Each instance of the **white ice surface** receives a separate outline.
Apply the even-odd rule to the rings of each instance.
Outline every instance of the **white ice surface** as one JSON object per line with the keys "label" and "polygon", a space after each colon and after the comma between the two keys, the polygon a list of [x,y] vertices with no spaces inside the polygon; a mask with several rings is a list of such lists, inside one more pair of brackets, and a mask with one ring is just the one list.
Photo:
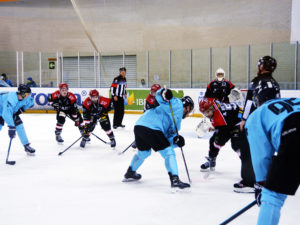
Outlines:
{"label": "white ice surface", "polygon": [[[144,163],[138,171],[143,176],[141,181],[137,183],[122,183],[121,181],[135,152],[131,149],[121,156],[116,153],[126,148],[133,140],[133,125],[140,115],[125,115],[124,122],[127,128],[114,130],[117,146],[115,150],[111,150],[110,146],[104,144],[92,136],[91,144],[87,144],[84,150],[80,149],[79,142],[61,156],[56,155],[79,137],[79,133],[71,121],[67,119],[62,135],[65,141],[63,146],[57,145],[54,134],[56,120],[54,114],[23,114],[22,117],[29,140],[37,151],[35,157],[30,157],[26,155],[18,138],[13,140],[11,151],[10,160],[16,160],[16,166],[5,165],[5,161],[9,140],[6,126],[1,130],[0,138],[0,225],[93,225],[97,224],[122,225],[153,225],[162,224],[179,225],[200,224],[211,225],[220,223],[254,200],[253,194],[238,194],[233,192],[232,184],[240,180],[240,160],[228,144],[222,149],[217,160],[216,172],[205,179],[199,168],[208,152],[208,137],[199,140],[194,132],[199,118],[188,118],[183,120],[180,134],[185,137],[186,144],[183,148],[192,181],[192,187],[189,193],[171,193],[169,179],[164,166],[164,162],[159,153],[153,153]],[[298,190],[296,196],[288,197],[282,211],[280,225],[299,224],[300,208],[300,195]],[[255,206],[229,224],[255,225],[259,208]],[[187,181],[186,174],[180,150],[176,149],[180,180]],[[97,126],[94,133],[108,141],[106,134]],[[113,116],[110,114],[111,121]]]}

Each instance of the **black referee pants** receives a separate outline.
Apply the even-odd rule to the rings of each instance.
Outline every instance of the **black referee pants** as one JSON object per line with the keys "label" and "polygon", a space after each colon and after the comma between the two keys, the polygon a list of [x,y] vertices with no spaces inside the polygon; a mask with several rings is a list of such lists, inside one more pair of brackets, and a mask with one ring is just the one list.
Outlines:
{"label": "black referee pants", "polygon": [[113,126],[121,126],[123,120],[124,114],[124,101],[123,97],[118,97],[118,100],[116,101],[114,101],[113,97],[112,99],[114,107],[114,111]]}

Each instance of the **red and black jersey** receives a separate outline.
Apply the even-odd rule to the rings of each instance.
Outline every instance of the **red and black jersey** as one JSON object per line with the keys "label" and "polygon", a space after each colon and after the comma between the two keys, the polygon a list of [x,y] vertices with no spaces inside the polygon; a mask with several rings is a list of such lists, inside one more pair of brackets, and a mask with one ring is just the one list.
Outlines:
{"label": "red and black jersey", "polygon": [[150,94],[149,94],[146,99],[146,102],[144,107],[144,111],[149,110],[147,109],[155,108],[155,107],[159,106],[159,103],[157,102],[155,97]]}
{"label": "red and black jersey", "polygon": [[58,90],[49,95],[48,100],[48,101],[53,107],[62,111],[68,111],[74,109],[78,110],[77,105],[77,99],[75,95],[71,92],[68,92],[66,97],[61,96],[59,90]]}
{"label": "red and black jersey", "polygon": [[241,122],[242,111],[238,104],[234,103],[224,103],[217,100],[214,100],[214,102],[213,106],[215,110],[214,109],[214,114],[212,119],[211,120],[212,124],[215,128],[218,127],[225,126],[229,127],[233,127],[237,125]]}
{"label": "red and black jersey", "polygon": [[92,117],[95,118],[99,118],[105,115],[107,115],[108,111],[109,111],[113,108],[111,99],[104,97],[100,96],[97,102],[95,103],[93,103],[89,96],[83,103],[83,116],[84,120],[89,121],[90,121]]}
{"label": "red and black jersey", "polygon": [[236,86],[229,81],[224,79],[223,81],[219,81],[216,79],[209,83],[206,90],[205,95],[206,98],[215,98],[220,101],[229,103],[229,99],[228,96],[233,88]]}

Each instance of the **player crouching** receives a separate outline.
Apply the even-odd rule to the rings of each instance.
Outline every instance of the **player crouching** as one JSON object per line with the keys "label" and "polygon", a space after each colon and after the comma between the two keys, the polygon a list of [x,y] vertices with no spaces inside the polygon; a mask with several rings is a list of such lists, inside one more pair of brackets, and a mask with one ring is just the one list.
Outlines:
{"label": "player crouching", "polygon": [[26,153],[31,156],[35,154],[35,149],[31,147],[27,137],[23,123],[19,115],[27,109],[32,107],[34,105],[34,101],[31,96],[31,88],[23,84],[20,84],[17,92],[1,92],[0,95],[0,131],[5,123],[3,122],[7,123],[9,129],[8,133],[10,138],[14,138],[16,134],[16,131],[23,146]]}
{"label": "player crouching", "polygon": [[86,143],[89,139],[90,133],[94,130],[98,120],[103,130],[105,131],[111,142],[110,143],[112,148],[116,147],[116,143],[113,131],[111,130],[111,126],[109,118],[108,113],[112,108],[113,103],[112,105],[111,99],[100,96],[98,91],[96,89],[89,91],[89,97],[84,101],[83,106],[83,116],[85,124],[83,131],[83,136],[82,140],[80,144],[81,147],[84,148]]}
{"label": "player crouching", "polygon": [[80,113],[77,106],[77,99],[75,95],[71,92],[68,91],[68,85],[65,83],[61,83],[59,86],[59,90],[58,90],[51,94],[48,98],[49,105],[51,105],[57,112],[57,121],[55,133],[56,137],[56,141],[61,145],[64,141],[61,136],[62,131],[64,123],[65,123],[65,119],[67,116],[72,120],[75,122],[75,126],[77,126],[81,131],[81,123],[83,123],[83,121]]}
{"label": "player crouching", "polygon": [[[162,89],[157,92],[156,99],[159,104],[157,107],[146,111],[135,124],[134,131],[136,144],[138,151],[134,156],[124,178],[123,182],[140,180],[142,176],[135,171],[141,166],[145,159],[151,155],[151,149],[161,154],[165,161],[165,165],[170,179],[172,188],[178,188],[182,189],[190,187],[190,184],[181,182],[178,176],[178,171],[175,151],[174,150],[175,147],[183,147],[185,144],[184,138],[177,134],[174,122],[172,118],[173,115],[178,129],[180,131],[181,121],[190,113],[191,113],[194,107],[194,103],[190,97],[186,96],[181,99],[175,98],[170,89]],[[173,112],[171,113],[170,105],[171,105]]]}

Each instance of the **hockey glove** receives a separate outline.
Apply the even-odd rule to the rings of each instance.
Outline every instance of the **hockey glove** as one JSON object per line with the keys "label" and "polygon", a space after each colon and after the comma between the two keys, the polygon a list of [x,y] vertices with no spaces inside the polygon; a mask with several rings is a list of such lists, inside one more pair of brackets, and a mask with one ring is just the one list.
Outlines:
{"label": "hockey glove", "polygon": [[263,182],[258,182],[254,184],[255,192],[255,198],[257,202],[257,205],[260,206],[261,204],[261,193],[263,186]]}
{"label": "hockey glove", "polygon": [[169,101],[173,96],[172,91],[169,89],[163,89],[161,93],[162,93],[162,96],[165,101]]}
{"label": "hockey glove", "polygon": [[185,141],[183,137],[181,135],[177,135],[179,136],[174,137],[173,142],[175,144],[179,146],[177,147],[183,147],[185,145]]}
{"label": "hockey glove", "polygon": [[10,138],[15,138],[16,134],[16,127],[14,126],[9,126],[8,134]]}
{"label": "hockey glove", "polygon": [[53,108],[54,106],[54,109],[58,111],[60,109],[59,104],[60,103],[51,103],[53,104],[50,103]]}

